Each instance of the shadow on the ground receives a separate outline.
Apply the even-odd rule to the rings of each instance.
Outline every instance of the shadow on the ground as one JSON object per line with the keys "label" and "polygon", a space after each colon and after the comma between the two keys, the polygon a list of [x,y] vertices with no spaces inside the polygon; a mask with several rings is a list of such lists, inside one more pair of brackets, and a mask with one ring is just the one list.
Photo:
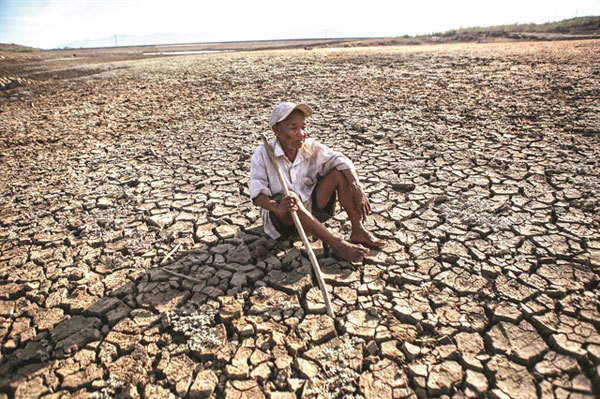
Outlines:
{"label": "shadow on the ground", "polygon": [[[247,335],[268,325],[258,326],[262,319],[280,320],[288,318],[298,324],[305,313],[300,303],[305,300],[309,290],[313,289],[311,313],[325,313],[324,300],[314,293],[318,288],[311,266],[297,239],[270,241],[259,226],[241,230],[235,235],[198,248],[174,254],[172,258],[143,272],[140,276],[119,287],[81,312],[65,311],[65,317],[52,327],[23,342],[16,350],[0,359],[0,391],[10,397],[37,397],[56,390],[63,390],[74,393],[111,389],[109,377],[136,384],[147,374],[165,372],[158,359],[151,359],[161,352],[190,338],[190,327],[182,324],[191,323],[198,327],[198,317],[210,317],[206,325],[221,325],[219,342],[213,342],[213,351],[199,350],[194,352],[200,361],[208,359],[224,360],[217,352],[226,348],[229,339]],[[319,242],[315,242],[316,252],[324,266],[329,266],[329,274],[349,274],[344,265],[352,265],[325,256]],[[140,345],[145,347],[145,359],[139,360]],[[204,350],[211,338],[197,344]],[[118,363],[125,357],[133,364]],[[291,328],[282,334],[291,334]]]}

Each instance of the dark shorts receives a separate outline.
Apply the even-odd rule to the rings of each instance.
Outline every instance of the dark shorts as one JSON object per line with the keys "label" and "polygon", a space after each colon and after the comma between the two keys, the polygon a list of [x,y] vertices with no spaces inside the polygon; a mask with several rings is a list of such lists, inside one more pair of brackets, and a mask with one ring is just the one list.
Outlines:
{"label": "dark shorts", "polygon": [[[316,194],[316,186],[311,195],[312,209],[312,213],[320,222],[324,222],[334,216],[337,198],[337,191],[333,192],[326,205],[323,209],[318,208]],[[282,222],[274,212],[269,212],[270,218],[273,225],[283,238],[289,238],[298,232],[294,224],[288,225]],[[273,197],[274,200],[278,200],[283,197],[283,194],[278,194]]]}

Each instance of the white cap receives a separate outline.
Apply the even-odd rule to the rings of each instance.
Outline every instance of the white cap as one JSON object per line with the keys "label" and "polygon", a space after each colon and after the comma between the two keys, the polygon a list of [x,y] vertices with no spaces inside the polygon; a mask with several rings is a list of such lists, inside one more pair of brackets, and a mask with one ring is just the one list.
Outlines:
{"label": "white cap", "polygon": [[287,118],[291,113],[293,111],[297,109],[301,111],[307,119],[312,113],[312,109],[308,105],[304,104],[297,104],[289,102],[285,102],[277,105],[273,110],[271,114],[269,123],[269,127],[271,127]]}

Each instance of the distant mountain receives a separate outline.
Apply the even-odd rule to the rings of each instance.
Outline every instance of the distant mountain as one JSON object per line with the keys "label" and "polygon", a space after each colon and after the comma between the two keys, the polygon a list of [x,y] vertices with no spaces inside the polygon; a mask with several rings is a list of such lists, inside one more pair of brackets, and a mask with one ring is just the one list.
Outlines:
{"label": "distant mountain", "polygon": [[274,34],[272,38],[258,38],[254,37],[242,38],[224,38],[215,34],[207,33],[184,34],[170,33],[159,33],[147,35],[115,35],[98,39],[91,39],[76,41],[59,46],[59,48],[86,48],[145,45],[172,44],[197,43],[233,41],[278,40],[295,39],[334,38],[345,37],[343,32],[330,29],[324,29],[322,30],[308,32],[300,30],[282,32]]}
{"label": "distant mountain", "polygon": [[59,48],[86,48],[105,47],[128,46],[162,44],[183,43],[191,43],[205,41],[211,36],[203,34],[188,34],[166,33],[156,33],[148,35],[121,35],[119,34],[107,37],[96,39],[91,39],[76,41],[59,46]]}

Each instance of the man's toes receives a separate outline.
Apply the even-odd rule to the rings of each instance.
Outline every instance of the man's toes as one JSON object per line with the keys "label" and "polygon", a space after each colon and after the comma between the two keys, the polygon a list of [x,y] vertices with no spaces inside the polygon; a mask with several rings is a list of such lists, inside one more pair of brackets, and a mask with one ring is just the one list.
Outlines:
{"label": "man's toes", "polygon": [[372,241],[371,244],[373,246],[378,247],[380,248],[385,246],[386,244],[386,242],[385,241],[376,239],[377,240]]}

